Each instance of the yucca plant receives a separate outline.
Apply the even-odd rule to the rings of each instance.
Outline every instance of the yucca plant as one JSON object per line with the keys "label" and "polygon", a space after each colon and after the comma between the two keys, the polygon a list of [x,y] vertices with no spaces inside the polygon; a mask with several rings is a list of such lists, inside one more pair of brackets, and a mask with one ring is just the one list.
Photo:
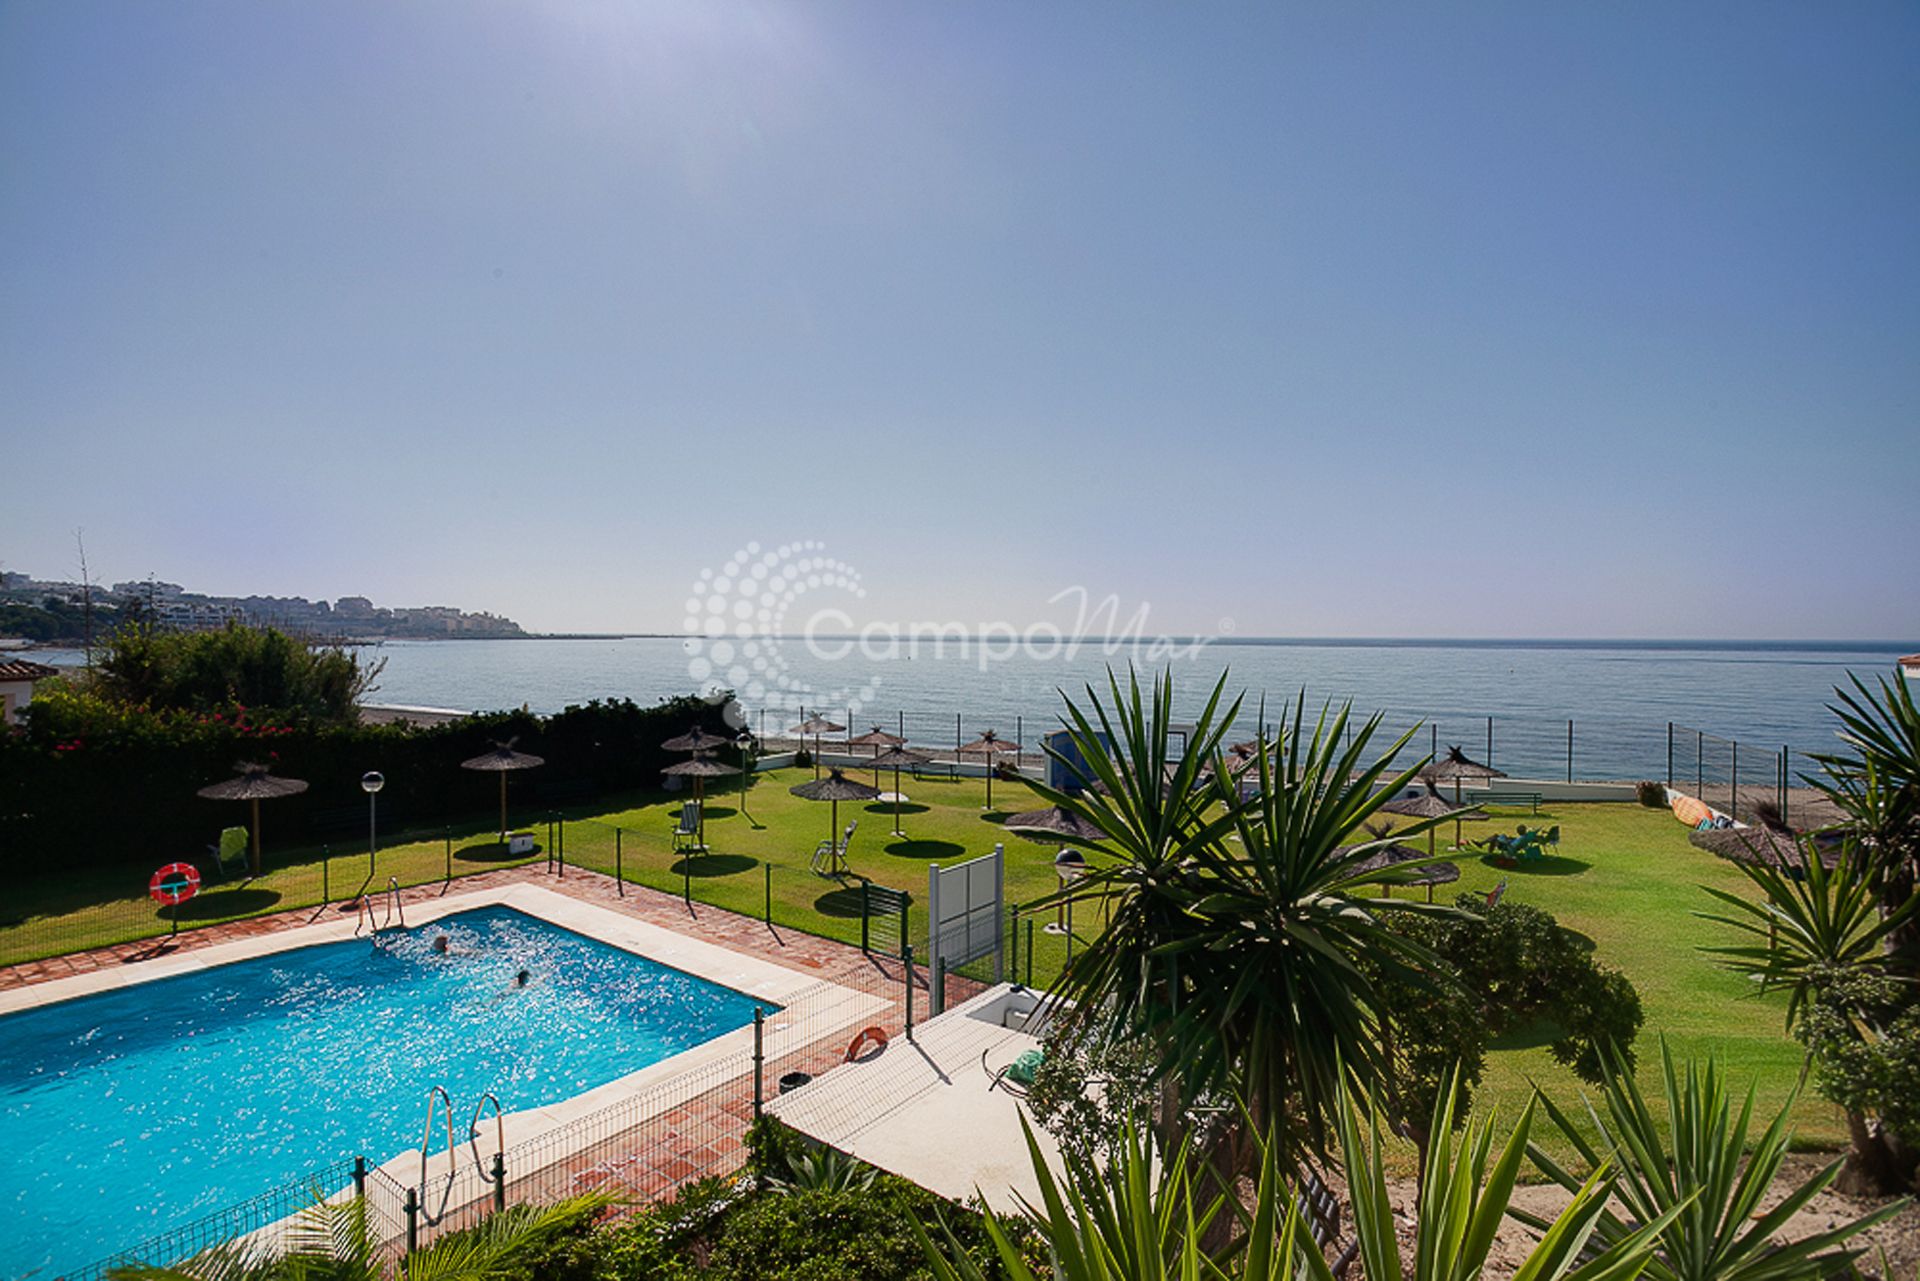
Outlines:
{"label": "yucca plant", "polygon": [[879,1173],[875,1168],[830,1147],[818,1146],[792,1153],[786,1160],[786,1173],[769,1177],[769,1185],[783,1193],[811,1191],[832,1192],[857,1192],[871,1188]]}
{"label": "yucca plant", "polygon": [[1064,757],[1088,787],[1074,793],[1033,784],[1038,794],[1104,833],[1100,838],[1068,841],[1086,849],[1090,873],[1059,897],[1104,899],[1112,921],[1068,966],[1055,992],[1072,1003],[1061,1015],[1109,1036],[1143,1038],[1153,1046],[1163,1097],[1158,1112],[1160,1148],[1174,1149],[1188,1133],[1183,1117],[1195,1100],[1232,1091],[1245,1099],[1252,1127],[1228,1127],[1202,1154],[1221,1177],[1252,1171],[1251,1132],[1267,1133],[1280,1144],[1283,1169],[1328,1149],[1340,1063],[1365,1082],[1383,1070],[1372,976],[1386,971],[1417,985],[1438,967],[1413,942],[1384,928],[1382,913],[1452,910],[1375,897],[1371,891],[1391,872],[1361,866],[1373,848],[1361,827],[1415,772],[1390,770],[1405,736],[1374,756],[1378,719],[1353,726],[1346,710],[1326,710],[1310,725],[1298,705],[1277,744],[1261,743],[1250,774],[1256,793],[1243,801],[1220,745],[1240,706],[1217,682],[1182,743],[1175,729],[1173,680],[1161,674],[1148,697],[1133,674],[1111,676],[1105,696],[1088,689],[1084,707],[1068,698],[1064,715],[1079,761]]}
{"label": "yucca plant", "polygon": [[[1756,1099],[1751,1086],[1736,1112],[1721,1068],[1714,1060],[1677,1067],[1670,1047],[1663,1040],[1661,1057],[1667,1124],[1657,1121],[1631,1074],[1614,1058],[1605,1075],[1602,1107],[1586,1103],[1586,1116],[1599,1141],[1543,1095],[1535,1095],[1581,1159],[1592,1165],[1611,1163],[1620,1173],[1612,1195],[1620,1211],[1607,1210],[1597,1223],[1597,1240],[1611,1247],[1657,1227],[1647,1275],[1655,1281],[1812,1281],[1844,1273],[1859,1251],[1842,1248],[1853,1235],[1898,1213],[1906,1203],[1899,1200],[1863,1217],[1787,1244],[1774,1238],[1788,1220],[1835,1180],[1842,1163],[1834,1162],[1763,1213],[1760,1208],[1781,1171],[1790,1141],[1791,1098],[1758,1135],[1750,1136]],[[1537,1146],[1530,1155],[1543,1172],[1570,1189],[1582,1184]]]}
{"label": "yucca plant", "polygon": [[[1051,1281],[1334,1281],[1334,1271],[1308,1230],[1303,1200],[1286,1188],[1278,1143],[1263,1141],[1255,1194],[1247,1205],[1212,1191],[1184,1147],[1162,1162],[1141,1135],[1130,1132],[1105,1169],[1088,1162],[1067,1161],[1064,1181],[1056,1176],[1029,1131],[1029,1151],[1042,1199],[1026,1213],[1048,1254]],[[1382,1125],[1341,1090],[1337,1131],[1350,1189],[1359,1255],[1368,1281],[1473,1281],[1482,1273],[1527,1147],[1531,1106],[1494,1158],[1492,1122],[1472,1121],[1456,1134],[1451,1103],[1436,1108],[1432,1128],[1440,1136],[1417,1210],[1415,1264],[1410,1274],[1403,1267],[1382,1152]],[[1607,1246],[1592,1242],[1612,1183],[1604,1169],[1582,1185],[1513,1275],[1517,1281],[1632,1281],[1648,1263],[1652,1240],[1669,1215]],[[966,1253],[942,1223],[941,1244],[918,1228],[935,1281],[986,1281],[987,1267]],[[1009,1281],[1038,1281],[1039,1275],[1006,1228],[990,1218],[985,1223],[997,1264]],[[1210,1222],[1231,1215],[1238,1229],[1227,1249],[1209,1253],[1204,1243]]]}
{"label": "yucca plant", "polygon": [[1850,842],[1832,869],[1810,850],[1799,867],[1785,868],[1749,863],[1737,865],[1762,894],[1758,901],[1716,888],[1702,887],[1732,911],[1725,914],[1695,914],[1739,931],[1755,941],[1739,945],[1709,947],[1702,950],[1723,957],[1726,965],[1757,980],[1764,990],[1786,989],[1789,994],[1786,1021],[1792,1027],[1824,977],[1842,969],[1884,973],[1893,959],[1887,949],[1888,939],[1920,910],[1920,900],[1910,898],[1891,912],[1883,911],[1868,865]]}

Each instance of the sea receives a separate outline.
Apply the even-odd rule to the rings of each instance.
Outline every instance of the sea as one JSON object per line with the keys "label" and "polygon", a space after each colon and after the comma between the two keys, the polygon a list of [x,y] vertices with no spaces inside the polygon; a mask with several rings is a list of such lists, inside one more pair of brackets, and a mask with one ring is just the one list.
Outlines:
{"label": "sea", "polygon": [[[917,748],[948,749],[989,729],[1034,751],[1042,734],[1061,725],[1065,698],[1085,706],[1089,684],[1104,694],[1108,670],[1172,671],[1178,716],[1193,717],[1222,677],[1229,697],[1244,697],[1236,734],[1272,727],[1303,694],[1310,713],[1349,702],[1359,715],[1380,714],[1387,734],[1411,733],[1410,749],[1422,752],[1456,745],[1517,777],[1665,778],[1671,748],[1677,775],[1726,770],[1733,749],[1745,755],[1744,776],[1770,768],[1761,758],[1788,749],[1795,769],[1806,768],[1805,754],[1835,749],[1834,691],[1851,677],[1899,679],[1898,657],[1920,650],[1920,642],[1227,639],[1149,646],[1091,640],[1068,646],[923,640],[912,647],[832,638],[768,640],[722,648],[677,637],[619,638],[392,641],[359,649],[363,661],[382,665],[368,702],[469,711],[525,707],[545,714],[594,699],[655,701],[722,684],[736,691],[739,720],[762,736],[782,736],[807,711],[862,732],[876,726],[905,735]],[[57,665],[84,661],[79,651],[39,651],[34,657]]]}

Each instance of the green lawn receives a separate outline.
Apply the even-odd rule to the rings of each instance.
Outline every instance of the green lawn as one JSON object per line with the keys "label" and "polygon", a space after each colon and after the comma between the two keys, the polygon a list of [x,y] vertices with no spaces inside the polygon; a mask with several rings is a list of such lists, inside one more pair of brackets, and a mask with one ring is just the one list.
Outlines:
{"label": "green lawn", "polygon": [[[1464,855],[1460,884],[1442,892],[1487,891],[1505,876],[1511,897],[1547,910],[1594,941],[1599,959],[1626,972],[1640,992],[1648,1018],[1639,1046],[1644,1086],[1656,1091],[1657,1036],[1664,1033],[1682,1053],[1714,1051],[1730,1065],[1737,1080],[1759,1079],[1763,1109],[1778,1106],[1800,1072],[1799,1048],[1785,1035],[1780,1003],[1755,999],[1749,983],[1716,967],[1698,947],[1724,939],[1726,931],[1691,914],[1712,905],[1701,885],[1743,890],[1747,883],[1733,866],[1690,847],[1682,827],[1665,812],[1619,804],[1559,804],[1539,816],[1504,810],[1481,830],[1511,830],[1518,821],[1562,826],[1561,854],[1533,871],[1503,871]],[[566,825],[567,863],[612,872],[616,859],[627,880],[678,893],[689,887],[696,902],[762,916],[770,893],[775,924],[852,941],[861,934],[857,891],[810,874],[807,859],[829,829],[829,805],[792,798],[787,789],[812,774],[788,769],[755,778],[742,816],[738,790],[716,789],[707,806],[709,853],[686,861],[672,852],[670,831],[683,798],[657,794],[581,814]],[[862,877],[915,894],[913,930],[923,933],[928,864],[958,862],[1006,841],[1008,901],[1026,902],[1054,889],[1053,848],[1024,841],[998,829],[1005,812],[1036,804],[1019,785],[995,784],[995,811],[986,811],[981,781],[905,781],[904,838],[893,838],[891,806],[841,804],[838,822],[860,821],[849,864]],[[60,887],[16,886],[0,936],[0,963],[153,935],[167,927],[154,905],[143,898],[144,876],[95,872],[66,877]],[[320,903],[322,870],[315,851],[287,851],[258,881],[209,889],[187,913],[196,922]],[[1573,1101],[1578,1084],[1538,1044],[1504,1046],[1491,1057],[1483,1099],[1513,1117],[1534,1080],[1560,1099]],[[449,864],[449,844],[444,835],[381,850],[375,884],[395,875],[406,885],[440,880]],[[1798,1106],[1797,1131],[1803,1146],[1837,1147],[1845,1137],[1833,1106],[1808,1096]],[[496,845],[470,828],[450,843],[455,875],[501,866]],[[368,877],[365,850],[331,860],[328,888],[335,899],[355,889]],[[1064,941],[1039,931],[1035,931],[1034,978],[1045,981],[1064,960]],[[1076,924],[1083,939],[1098,926],[1084,912]],[[1021,930],[1021,970],[1026,970],[1026,930]]]}

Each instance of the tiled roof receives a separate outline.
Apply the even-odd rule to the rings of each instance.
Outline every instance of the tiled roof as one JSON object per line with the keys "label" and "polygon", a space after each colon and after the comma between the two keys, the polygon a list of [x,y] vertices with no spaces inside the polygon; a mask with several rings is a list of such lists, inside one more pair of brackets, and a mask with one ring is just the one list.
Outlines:
{"label": "tiled roof", "polygon": [[57,675],[59,669],[39,663],[23,660],[0,660],[0,681],[34,681]]}

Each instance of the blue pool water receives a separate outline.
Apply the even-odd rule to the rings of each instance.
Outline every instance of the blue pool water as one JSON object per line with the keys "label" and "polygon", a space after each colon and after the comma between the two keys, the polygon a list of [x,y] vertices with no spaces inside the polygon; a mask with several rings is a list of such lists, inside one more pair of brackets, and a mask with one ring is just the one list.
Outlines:
{"label": "blue pool water", "polygon": [[[306,948],[0,1017],[0,1277],[51,1277],[360,1153],[377,1163],[419,1143],[428,1089],[444,1083],[457,1103],[456,1138],[463,1138],[474,1101],[490,1088],[508,1112],[569,1098],[751,1022],[755,1002],[738,993],[503,907],[462,913],[411,931]],[[446,955],[433,950],[442,933],[450,940]]]}

